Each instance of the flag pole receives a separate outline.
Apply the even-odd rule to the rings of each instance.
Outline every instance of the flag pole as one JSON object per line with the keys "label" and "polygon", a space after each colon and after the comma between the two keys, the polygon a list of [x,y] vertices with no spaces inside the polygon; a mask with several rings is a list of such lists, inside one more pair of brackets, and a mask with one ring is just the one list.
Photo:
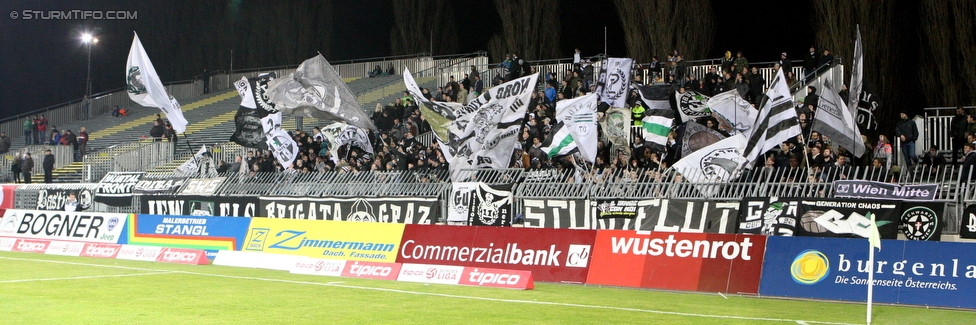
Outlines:
{"label": "flag pole", "polygon": [[872,321],[872,314],[873,292],[873,278],[874,269],[873,271],[874,259],[874,248],[869,239],[869,248],[868,283],[867,300],[866,319],[866,323],[870,325]]}

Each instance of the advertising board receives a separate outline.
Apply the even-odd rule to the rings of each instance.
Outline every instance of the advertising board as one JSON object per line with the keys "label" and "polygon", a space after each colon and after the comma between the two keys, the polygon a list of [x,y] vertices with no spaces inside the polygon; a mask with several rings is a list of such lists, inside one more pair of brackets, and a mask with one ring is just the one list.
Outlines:
{"label": "advertising board", "polygon": [[57,240],[64,240],[90,242],[115,243],[119,241],[129,214],[93,212],[69,212],[8,209],[4,212],[4,217],[0,222],[0,236]]}
{"label": "advertising board", "polygon": [[137,245],[188,248],[205,250],[210,258],[213,258],[218,250],[241,250],[251,219],[247,218],[195,216],[175,216],[138,214],[129,218],[127,230],[123,235],[122,243]]}
{"label": "advertising board", "polygon": [[[976,288],[976,258],[972,252],[976,249],[976,243],[882,240],[882,249],[875,252],[873,298],[874,302],[967,308],[976,308],[976,300],[972,299],[972,293]],[[854,301],[867,301],[868,255],[869,244],[866,239],[800,237],[792,238],[768,237],[766,253],[759,293],[763,295],[789,297]]]}
{"label": "advertising board", "polygon": [[652,233],[620,230],[598,230],[586,283],[608,285],[676,290],[739,293],[757,293],[762,265],[766,237],[749,235],[656,232]]}
{"label": "advertising board", "polygon": [[395,262],[404,228],[404,224],[389,223],[349,222],[322,220],[309,220],[262,218],[252,218],[242,251],[304,256],[317,258],[336,259],[371,262]]}
{"label": "advertising board", "polygon": [[401,244],[397,254],[397,263],[431,264],[532,271],[535,280],[550,282],[561,282],[584,283],[589,269],[589,257],[596,234],[593,230],[548,229],[542,228],[476,227],[438,226],[434,225],[405,225]]}

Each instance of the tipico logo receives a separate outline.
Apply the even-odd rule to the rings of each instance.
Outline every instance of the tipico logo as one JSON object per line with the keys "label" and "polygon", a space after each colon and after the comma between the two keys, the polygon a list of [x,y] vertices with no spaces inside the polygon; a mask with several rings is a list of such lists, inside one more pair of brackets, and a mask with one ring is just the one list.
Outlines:
{"label": "tipico logo", "polygon": [[808,285],[812,285],[817,283],[826,278],[829,273],[829,261],[825,255],[821,252],[816,250],[805,250],[797,255],[791,266],[791,274],[794,280],[798,283]]}

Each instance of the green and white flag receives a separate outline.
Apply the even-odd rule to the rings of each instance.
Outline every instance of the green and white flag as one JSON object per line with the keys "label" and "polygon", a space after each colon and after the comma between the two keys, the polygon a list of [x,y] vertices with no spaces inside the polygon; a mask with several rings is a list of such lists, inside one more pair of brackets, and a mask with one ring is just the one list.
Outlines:
{"label": "green and white flag", "polygon": [[642,134],[645,141],[651,142],[659,145],[663,147],[667,145],[668,137],[674,122],[674,118],[675,114],[669,102],[669,98],[671,91],[670,86],[638,86],[637,89],[646,107],[642,121]]}
{"label": "green and white flag", "polygon": [[553,127],[550,134],[542,144],[540,149],[550,158],[557,156],[566,155],[571,153],[579,147],[565,122],[560,122],[555,126]]}
{"label": "green and white flag", "polygon": [[[556,119],[559,125],[551,131],[550,138],[558,139],[555,145],[568,141],[562,137],[558,137],[557,131],[562,131],[569,135],[569,141],[574,147],[578,149],[583,158],[590,162],[594,162],[596,158],[598,137],[597,126],[597,95],[593,93],[572,99],[558,101],[556,111]],[[571,147],[563,153],[561,149],[555,155],[562,155],[572,151]],[[554,157],[553,153],[546,151],[550,157]]]}
{"label": "green and white flag", "polygon": [[126,63],[126,90],[131,100],[145,107],[156,107],[162,110],[173,127],[179,133],[184,133],[188,124],[176,99],[168,95],[147,54],[137,34],[134,33],[134,37]]}

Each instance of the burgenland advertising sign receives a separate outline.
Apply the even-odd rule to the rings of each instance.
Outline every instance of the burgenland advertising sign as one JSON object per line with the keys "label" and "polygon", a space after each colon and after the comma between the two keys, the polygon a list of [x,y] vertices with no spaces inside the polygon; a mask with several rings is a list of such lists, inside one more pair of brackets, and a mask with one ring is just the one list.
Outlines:
{"label": "burgenland advertising sign", "polygon": [[[972,253],[976,248],[976,244],[968,243],[921,241],[882,240],[882,250],[875,252],[873,298],[875,302],[968,308],[976,308],[976,300],[972,299],[972,293],[976,288],[976,260]],[[866,301],[869,263],[868,254],[869,245],[866,239],[797,237],[791,238],[769,237],[759,294],[763,295],[853,301]]]}

